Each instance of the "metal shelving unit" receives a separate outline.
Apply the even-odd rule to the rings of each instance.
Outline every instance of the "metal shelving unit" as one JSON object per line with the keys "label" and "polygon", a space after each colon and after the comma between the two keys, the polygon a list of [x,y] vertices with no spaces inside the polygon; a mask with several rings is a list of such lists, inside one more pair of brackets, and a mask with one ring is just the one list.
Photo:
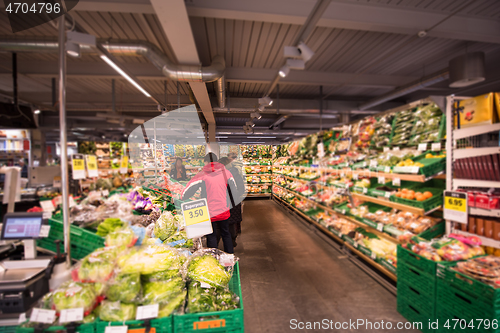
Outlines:
{"label": "metal shelving unit", "polygon": [[[454,103],[471,97],[448,96],[446,102],[446,126],[447,132],[446,149],[448,153],[446,163],[446,173],[448,176],[446,179],[446,190],[456,190],[459,188],[476,187],[489,188],[500,188],[500,181],[481,180],[469,179],[455,179],[453,176],[453,162],[458,159],[482,156],[494,154],[500,154],[500,146],[485,147],[481,147],[477,136],[493,132],[500,131],[500,123],[470,127],[459,129],[454,129]],[[481,239],[483,245],[491,247],[500,248],[500,241],[474,234],[454,228],[454,222],[446,220],[446,234],[454,233],[469,236],[477,237]],[[491,217],[500,217],[500,210],[492,210],[470,207],[468,214],[473,215]],[[472,147],[459,147],[456,141],[466,139]]]}

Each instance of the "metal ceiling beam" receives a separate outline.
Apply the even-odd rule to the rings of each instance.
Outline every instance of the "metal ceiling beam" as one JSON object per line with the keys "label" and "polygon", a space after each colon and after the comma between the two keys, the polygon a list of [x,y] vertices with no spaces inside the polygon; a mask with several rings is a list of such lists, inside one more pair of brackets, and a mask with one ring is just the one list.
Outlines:
{"label": "metal ceiling beam", "polygon": [[[335,28],[414,35],[419,31],[429,28],[443,19],[450,13],[446,12],[439,13],[411,8],[385,6],[373,4],[335,1],[329,6],[316,26]],[[309,12],[310,2],[299,0],[279,0],[271,1],[265,0],[243,1],[221,0],[191,0],[188,4],[188,12],[190,16],[281,23],[303,25],[306,19],[305,13]],[[500,43],[500,21],[484,19],[462,15],[456,15],[428,33],[430,37],[464,40],[491,43]]]}
{"label": "metal ceiling beam", "polygon": [[[349,82],[349,85],[358,86],[379,88],[384,87],[391,88],[403,85],[418,79],[418,77],[408,76],[377,75],[369,74],[341,73],[302,71],[292,71],[286,78],[279,80],[284,84],[296,85],[333,86]],[[68,62],[68,78],[122,79],[114,70],[104,63],[84,62]],[[244,68],[234,68],[226,68],[226,81],[230,82],[253,83],[267,83],[272,80],[277,71],[270,69]],[[18,61],[18,70],[20,74],[38,78],[52,78],[57,72],[57,67],[54,62],[44,61]],[[165,76],[161,75],[153,64],[146,63],[138,63],[130,66],[130,72],[141,81],[165,81]],[[8,71],[0,67],[0,79],[3,78],[1,74],[10,75]]]}
{"label": "metal ceiling beam", "polygon": [[[173,51],[179,63],[193,65],[199,65],[200,61],[185,4],[183,0],[150,0],[155,12]],[[201,82],[189,82],[190,86],[197,101],[209,126],[209,142],[215,142],[215,120],[207,89],[205,83]]]}

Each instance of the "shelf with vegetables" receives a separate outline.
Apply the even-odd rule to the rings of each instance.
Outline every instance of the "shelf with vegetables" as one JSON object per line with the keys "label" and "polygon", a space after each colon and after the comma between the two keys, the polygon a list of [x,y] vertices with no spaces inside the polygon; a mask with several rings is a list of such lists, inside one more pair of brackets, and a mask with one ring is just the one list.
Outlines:
{"label": "shelf with vegetables", "polygon": [[271,156],[272,146],[240,146],[243,157],[243,162],[245,175],[244,180],[246,183],[245,188],[247,193],[247,197],[270,197],[272,188],[271,188],[273,180],[272,177],[272,163],[270,158]]}
{"label": "shelf with vegetables", "polygon": [[447,190],[453,190],[467,193],[468,203],[468,219],[466,225],[447,220],[449,233],[478,237],[487,248],[487,252],[491,252],[495,249],[500,249],[500,145],[499,141],[500,119],[500,93],[490,93],[472,98],[453,96],[447,97],[447,128],[451,134],[447,139],[447,147],[451,152],[447,159],[447,171],[454,176],[447,181]]}

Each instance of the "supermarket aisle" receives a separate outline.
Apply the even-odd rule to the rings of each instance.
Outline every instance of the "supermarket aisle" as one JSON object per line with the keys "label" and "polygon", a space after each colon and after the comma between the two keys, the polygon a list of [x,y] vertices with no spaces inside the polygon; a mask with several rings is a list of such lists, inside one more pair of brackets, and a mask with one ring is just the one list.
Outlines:
{"label": "supermarket aisle", "polygon": [[[312,322],[326,319],[343,322],[351,320],[364,319],[372,322],[384,320],[396,323],[406,321],[396,311],[396,297],[381,286],[329,245],[312,230],[295,219],[271,200],[248,200],[245,204],[241,238],[235,250],[240,259],[242,288],[245,311],[245,331],[249,333],[270,332],[327,332],[327,330],[291,330],[289,321],[294,318],[299,322]],[[328,332],[383,332],[388,330],[363,329],[355,330],[334,330]],[[400,330],[394,329],[390,332],[419,332],[414,330]]]}

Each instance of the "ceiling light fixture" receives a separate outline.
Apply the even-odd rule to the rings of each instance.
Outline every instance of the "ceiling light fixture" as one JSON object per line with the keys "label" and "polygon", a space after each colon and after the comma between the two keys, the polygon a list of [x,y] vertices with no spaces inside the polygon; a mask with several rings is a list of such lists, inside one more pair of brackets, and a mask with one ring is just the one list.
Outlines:
{"label": "ceiling light fixture", "polygon": [[77,58],[81,56],[80,45],[76,43],[71,42],[67,42],[66,45],[67,54],[72,57],[77,57]]}
{"label": "ceiling light fixture", "polygon": [[286,65],[285,65],[280,68],[279,73],[280,77],[285,78],[290,72],[290,68]]}
{"label": "ceiling light fixture", "polygon": [[262,115],[257,111],[255,111],[250,114],[251,119],[261,119],[262,117]]}
{"label": "ceiling light fixture", "polygon": [[36,109],[32,112],[35,114],[39,114],[42,112],[38,109]]}
{"label": "ceiling light fixture", "polygon": [[262,112],[265,110],[265,105],[260,105],[258,108],[259,111]]}
{"label": "ceiling light fixture", "polygon": [[305,68],[305,61],[301,59],[287,59],[286,64],[287,67],[291,69],[298,70],[304,70]]}
{"label": "ceiling light fixture", "polygon": [[250,121],[248,121],[246,122],[246,126],[252,127],[256,126],[255,125],[251,119]]}
{"label": "ceiling light fixture", "polygon": [[258,103],[259,101],[259,105],[270,106],[272,105],[273,101],[269,96],[266,96],[262,98],[259,98]]}
{"label": "ceiling light fixture", "polygon": [[[147,97],[149,98],[152,96],[136,82],[128,75],[117,65],[106,56],[104,55],[99,56],[109,65],[116,71],[126,79],[140,91]],[[135,124],[135,120],[134,118],[134,122]]]}
{"label": "ceiling light fixture", "polygon": [[305,62],[309,61],[314,55],[315,54],[305,43],[301,42],[300,42],[297,47],[299,50],[301,54],[301,57],[304,61]]}

